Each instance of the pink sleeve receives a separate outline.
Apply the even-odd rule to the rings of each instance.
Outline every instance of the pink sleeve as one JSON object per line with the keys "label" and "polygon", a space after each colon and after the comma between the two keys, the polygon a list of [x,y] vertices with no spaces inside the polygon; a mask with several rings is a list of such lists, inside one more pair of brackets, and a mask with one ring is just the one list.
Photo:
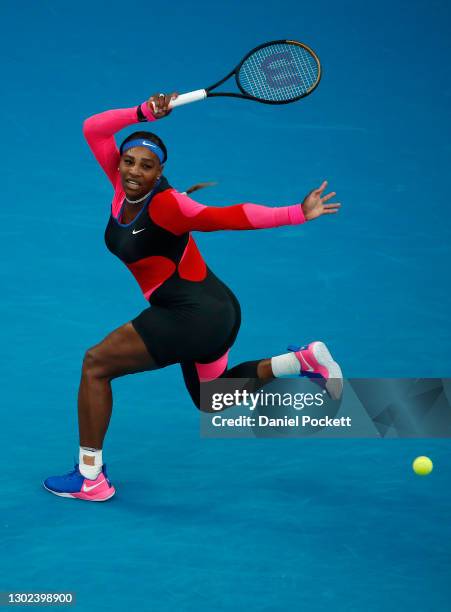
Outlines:
{"label": "pink sleeve", "polygon": [[[83,133],[95,157],[103,169],[114,186],[116,185],[118,170],[117,171],[120,155],[114,137],[115,132],[120,130],[127,126],[138,122],[137,111],[137,107],[120,109],[106,111],[92,116],[85,120],[83,127]],[[148,121],[156,120],[144,102],[141,106],[141,110]]]}
{"label": "pink sleeve", "polygon": [[247,203],[242,205],[246,215],[253,227],[259,229],[275,227],[286,225],[297,225],[305,222],[305,218],[300,204],[281,207],[268,207],[255,204]]}
{"label": "pink sleeve", "polygon": [[238,204],[226,207],[211,207],[200,204],[189,197],[172,190],[156,196],[150,208],[150,215],[155,222],[169,231],[178,235],[191,231],[244,230],[270,228],[285,225],[291,225],[305,223],[305,218],[300,204],[282,207],[269,207],[250,203]]}

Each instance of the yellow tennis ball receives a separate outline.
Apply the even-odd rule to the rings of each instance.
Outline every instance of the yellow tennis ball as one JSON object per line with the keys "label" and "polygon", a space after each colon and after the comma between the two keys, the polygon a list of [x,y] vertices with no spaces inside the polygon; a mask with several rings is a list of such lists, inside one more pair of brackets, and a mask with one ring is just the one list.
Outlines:
{"label": "yellow tennis ball", "polygon": [[425,476],[431,473],[433,469],[433,464],[430,458],[425,456],[419,456],[414,460],[412,465],[413,469],[416,474],[421,476]]}

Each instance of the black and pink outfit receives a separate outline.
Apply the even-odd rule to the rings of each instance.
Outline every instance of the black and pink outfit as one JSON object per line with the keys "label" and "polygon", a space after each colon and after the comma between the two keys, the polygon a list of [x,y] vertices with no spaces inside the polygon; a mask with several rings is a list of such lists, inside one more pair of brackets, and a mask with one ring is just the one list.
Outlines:
{"label": "black and pink outfit", "polygon": [[178,192],[163,177],[131,223],[123,224],[121,220],[126,197],[118,168],[120,156],[114,137],[115,132],[143,120],[154,121],[153,116],[145,103],[137,107],[107,111],[88,118],[84,124],[84,134],[91,149],[113,185],[114,191],[110,217],[105,234],[107,248],[125,263],[138,282],[144,296],[151,304],[132,323],[158,365],[162,367],[176,363],[181,364],[187,387],[195,403],[199,405],[199,383],[221,377],[256,377],[256,362],[248,362],[227,370],[228,352],[235,340],[240,326],[240,306],[232,291],[209,269],[200,253],[192,236],[192,231],[245,230],[269,228],[285,225],[301,224],[305,221],[300,204],[276,208],[247,203],[224,207],[207,207]]}

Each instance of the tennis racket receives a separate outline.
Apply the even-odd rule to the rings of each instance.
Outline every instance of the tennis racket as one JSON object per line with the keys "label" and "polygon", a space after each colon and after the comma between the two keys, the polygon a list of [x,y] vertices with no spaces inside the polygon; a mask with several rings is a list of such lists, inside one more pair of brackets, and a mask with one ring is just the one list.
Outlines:
{"label": "tennis racket", "polygon": [[[170,102],[170,108],[202,100],[208,97],[216,97],[223,96],[241,98],[269,104],[284,104],[296,101],[312,93],[318,85],[321,77],[321,66],[319,58],[313,50],[303,43],[289,40],[277,40],[262,44],[250,51],[232,71],[219,81],[205,89],[200,89],[179,95],[177,99]],[[234,75],[239,92],[212,92],[217,88]]]}

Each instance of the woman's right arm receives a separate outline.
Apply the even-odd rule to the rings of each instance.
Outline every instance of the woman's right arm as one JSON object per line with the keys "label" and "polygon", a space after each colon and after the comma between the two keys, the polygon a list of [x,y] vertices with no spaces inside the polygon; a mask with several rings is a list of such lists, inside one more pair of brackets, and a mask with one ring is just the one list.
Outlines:
{"label": "woman's right arm", "polygon": [[156,118],[149,107],[148,100],[137,107],[128,108],[122,109],[110,110],[94,115],[85,120],[83,126],[83,133],[92,152],[114,186],[116,184],[120,154],[114,138],[114,134],[125,127],[143,121],[154,121]]}

